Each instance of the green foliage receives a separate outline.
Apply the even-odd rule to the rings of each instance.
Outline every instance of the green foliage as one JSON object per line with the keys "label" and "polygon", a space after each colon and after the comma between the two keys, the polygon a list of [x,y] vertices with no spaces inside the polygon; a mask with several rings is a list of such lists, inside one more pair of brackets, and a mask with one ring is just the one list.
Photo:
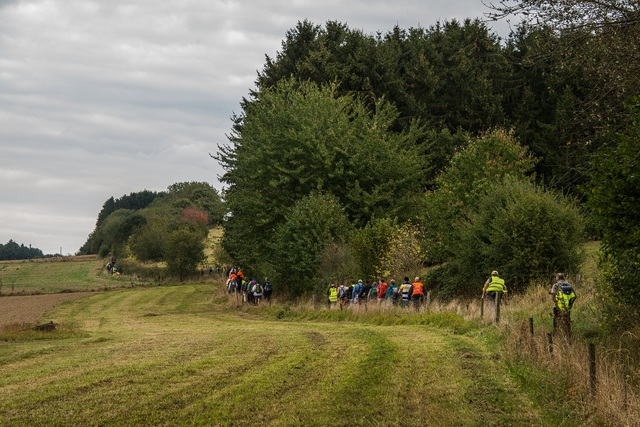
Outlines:
{"label": "green foliage", "polygon": [[468,219],[460,223],[457,232],[459,239],[452,245],[452,251],[455,255],[447,267],[450,275],[448,281],[451,286],[455,286],[457,292],[477,292],[492,270],[497,269],[512,290],[524,290],[532,281],[548,279],[556,271],[577,272],[582,260],[580,246],[583,240],[583,220],[575,203],[559,194],[545,190],[529,182],[507,179],[488,190]]}
{"label": "green foliage", "polygon": [[471,140],[468,145],[454,155],[444,173],[438,177],[437,183],[440,190],[451,195],[463,205],[475,205],[481,195],[483,195],[492,184],[502,181],[506,176],[517,177],[524,177],[532,173],[536,161],[529,152],[527,148],[519,144],[513,135],[503,130],[495,130],[479,138]]}
{"label": "green foliage", "polygon": [[350,226],[344,210],[335,197],[320,193],[314,193],[299,200],[290,210],[286,216],[286,220],[276,231],[272,248],[272,261],[276,272],[275,281],[280,284],[278,288],[294,296],[303,294],[313,288],[324,250],[332,243],[341,241],[347,233]]}
{"label": "green foliage", "polygon": [[92,240],[94,245],[97,245],[98,250],[92,253],[98,252],[103,256],[110,252],[114,253],[118,253],[123,250],[127,243],[129,238],[135,231],[146,223],[146,218],[136,211],[125,209],[118,209],[111,214],[96,230]]}
{"label": "green foliage", "polygon": [[269,58],[257,81],[260,91],[275,87],[281,80],[294,76],[300,81],[311,81],[319,85],[330,83],[336,83],[340,95],[354,95],[366,102],[372,108],[381,97],[390,100],[398,109],[400,113],[395,122],[396,128],[408,130],[413,118],[419,117],[437,129],[446,128],[453,131],[460,128],[475,132],[498,125],[503,119],[499,89],[509,66],[500,53],[500,45],[497,36],[490,34],[486,25],[478,20],[466,20],[462,23],[454,20],[425,29],[416,27],[406,31],[396,27],[387,34],[367,35],[334,21],[328,21],[324,29],[305,20],[288,32],[275,61]]}
{"label": "green foliage", "polygon": [[637,314],[640,301],[640,227],[640,101],[633,109],[636,119],[626,131],[612,136],[609,144],[602,147],[596,154],[594,158],[595,169],[590,188],[589,204],[596,223],[601,230],[603,239],[603,254],[602,263],[605,273],[601,281],[601,286],[604,296],[612,301],[613,305],[626,306],[631,314]]}
{"label": "green foliage", "polygon": [[284,222],[289,209],[301,199],[316,191],[334,196],[343,207],[351,223],[361,227],[373,216],[406,216],[411,207],[411,201],[418,193],[422,162],[417,153],[416,142],[422,130],[413,126],[408,133],[395,133],[390,130],[398,114],[391,105],[383,101],[377,102],[375,112],[370,112],[362,103],[350,96],[337,96],[335,88],[290,80],[283,80],[274,87],[256,94],[256,99],[245,106],[244,116],[237,118],[237,126],[230,138],[230,145],[223,148],[218,158],[226,171],[221,180],[228,185],[225,197],[230,216],[225,222],[224,247],[238,264],[249,267],[263,264],[270,259],[270,244],[275,232]]}
{"label": "green foliage", "polygon": [[383,269],[383,258],[397,228],[396,224],[390,218],[374,218],[365,226],[352,232],[350,239],[351,252],[359,268],[355,273],[368,278],[377,277]]}
{"label": "green foliage", "polygon": [[193,205],[207,214],[209,225],[216,225],[221,224],[225,213],[225,209],[224,204],[218,191],[209,184],[205,182],[182,182],[170,185],[168,188],[167,198],[175,204],[181,199],[186,199],[190,203],[179,207],[183,208],[189,205]]}
{"label": "green foliage", "polygon": [[472,139],[460,150],[454,154],[449,165],[436,181],[438,187],[435,191],[427,193],[423,200],[421,212],[421,222],[424,228],[423,250],[428,263],[439,263],[447,261],[456,254],[453,247],[460,238],[456,230],[456,224],[465,219],[477,206],[486,193],[492,186],[508,177],[527,179],[528,174],[532,173],[536,160],[532,157],[527,148],[520,145],[513,135],[502,130],[496,130],[479,138]]}
{"label": "green foliage", "polygon": [[396,227],[385,249],[386,250],[381,259],[381,268],[377,271],[378,277],[400,277],[403,275],[415,276],[422,268],[423,262],[425,257],[421,252],[421,247],[420,242],[422,239],[421,229],[410,222],[401,226]]}
{"label": "green foliage", "polygon": [[176,275],[182,280],[195,273],[199,264],[205,259],[204,248],[204,236],[201,230],[195,230],[188,226],[180,226],[170,232],[166,239],[166,245],[164,251],[165,258],[168,270],[171,274]]}
{"label": "green foliage", "polygon": [[28,247],[23,244],[17,245],[19,244],[10,239],[6,244],[0,244],[0,260],[20,260],[25,259],[40,258],[44,256],[41,250],[37,248]]}

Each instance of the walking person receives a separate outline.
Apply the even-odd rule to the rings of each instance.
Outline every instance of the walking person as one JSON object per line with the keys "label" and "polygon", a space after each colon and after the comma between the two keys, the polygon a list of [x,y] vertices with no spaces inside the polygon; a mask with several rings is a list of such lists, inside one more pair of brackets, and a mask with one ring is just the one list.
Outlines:
{"label": "walking person", "polygon": [[352,299],[354,304],[358,304],[362,292],[363,286],[363,282],[360,278],[356,284],[354,284],[352,292]]}
{"label": "walking person", "polygon": [[398,304],[400,296],[399,288],[396,284],[394,279],[392,279],[389,284],[389,287],[387,291],[385,296],[385,300],[391,300],[391,301],[394,306]]}
{"label": "walking person", "polygon": [[336,282],[331,282],[327,292],[328,302],[328,308],[331,309],[331,308],[336,306],[337,305],[338,297],[338,289],[335,283]]}
{"label": "walking person", "polygon": [[404,281],[400,287],[400,291],[402,302],[402,306],[404,307],[408,307],[411,297],[413,289],[412,285],[409,281],[409,277],[405,276]]}
{"label": "walking person", "polygon": [[574,289],[565,279],[565,275],[562,273],[557,273],[555,276],[556,283],[552,287],[550,294],[554,300],[553,317],[553,326],[554,334],[559,330],[563,331],[570,339],[571,335],[571,320],[570,316],[572,307],[576,297]]}
{"label": "walking person", "polygon": [[498,271],[495,270],[491,272],[491,276],[487,280],[484,285],[482,294],[482,298],[491,301],[495,301],[497,293],[502,293],[502,299],[507,306],[507,288],[504,280],[499,277]]}
{"label": "walking person", "polygon": [[418,310],[423,303],[424,302],[425,290],[424,284],[420,281],[420,277],[416,276],[412,285],[412,291],[411,298],[415,309]]}
{"label": "walking person", "polygon": [[379,283],[378,285],[377,294],[377,298],[378,304],[380,304],[386,299],[389,286],[383,278],[381,278]]}
{"label": "walking person", "polygon": [[271,302],[271,298],[273,289],[272,290],[272,285],[266,276],[263,283],[263,295],[265,302]]}
{"label": "walking person", "polygon": [[253,301],[254,305],[259,305],[261,298],[262,300],[263,294],[263,288],[261,284],[254,279],[253,282],[253,287],[252,291],[253,297]]}

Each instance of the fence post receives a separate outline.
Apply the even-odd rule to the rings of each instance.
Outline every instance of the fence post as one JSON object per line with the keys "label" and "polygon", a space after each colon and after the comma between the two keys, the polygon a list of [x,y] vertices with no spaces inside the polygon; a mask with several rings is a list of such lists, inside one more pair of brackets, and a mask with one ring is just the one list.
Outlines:
{"label": "fence post", "polygon": [[502,292],[496,292],[495,307],[495,324],[499,323],[500,319],[500,308],[501,302]]}
{"label": "fence post", "polygon": [[483,296],[481,299],[480,313],[481,319],[483,319],[484,311],[484,305],[485,299]]}
{"label": "fence post", "polygon": [[595,343],[589,343],[588,348],[589,365],[590,387],[590,392],[592,399],[596,394],[596,360]]}
{"label": "fence post", "polygon": [[535,335],[534,334],[534,320],[533,318],[529,318],[529,328],[531,336]]}
{"label": "fence post", "polygon": [[552,333],[547,333],[548,343],[548,350],[551,355],[553,352],[553,337]]}

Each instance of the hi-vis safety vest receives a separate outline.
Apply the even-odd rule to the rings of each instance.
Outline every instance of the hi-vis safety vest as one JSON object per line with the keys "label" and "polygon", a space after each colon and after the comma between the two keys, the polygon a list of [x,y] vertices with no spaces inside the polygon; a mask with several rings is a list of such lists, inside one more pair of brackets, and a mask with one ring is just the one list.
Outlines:
{"label": "hi-vis safety vest", "polygon": [[329,301],[332,302],[337,302],[338,298],[338,289],[334,287],[330,287],[329,290]]}
{"label": "hi-vis safety vest", "polygon": [[507,292],[506,288],[504,284],[504,280],[496,276],[491,276],[491,281],[489,285],[486,290],[486,292]]}

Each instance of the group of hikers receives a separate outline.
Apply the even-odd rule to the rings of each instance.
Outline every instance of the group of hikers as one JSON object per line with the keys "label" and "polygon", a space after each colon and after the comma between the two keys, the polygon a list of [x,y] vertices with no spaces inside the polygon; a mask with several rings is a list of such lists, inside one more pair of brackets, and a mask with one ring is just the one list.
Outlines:
{"label": "group of hikers", "polygon": [[331,283],[327,291],[327,303],[329,308],[340,305],[341,310],[349,305],[353,305],[366,304],[371,301],[377,301],[378,304],[388,303],[399,306],[408,307],[411,303],[415,309],[419,309],[429,297],[429,292],[421,281],[419,277],[415,277],[414,281],[410,282],[407,275],[402,283],[398,286],[393,278],[388,284],[383,278],[374,282],[360,280],[347,286],[345,283],[338,285],[334,282]]}
{"label": "group of hikers", "polygon": [[120,268],[116,267],[116,260],[115,256],[111,256],[110,261],[107,265],[106,268],[108,272],[114,275],[121,275],[123,272],[121,266]]}
{"label": "group of hikers", "polygon": [[[380,304],[390,304],[394,306],[409,307],[410,305],[417,310],[430,299],[430,292],[422,282],[419,276],[416,276],[412,283],[406,275],[403,281],[399,286],[393,279],[388,282],[383,278],[376,281],[363,280],[353,281],[349,285],[332,282],[326,292],[328,309],[339,305],[341,310],[350,305],[366,304],[374,301]],[[241,269],[233,267],[227,270],[227,290],[229,294],[241,293],[243,303],[259,305],[262,300],[271,301],[273,289],[272,285],[266,277],[262,283],[253,278],[247,279]],[[553,322],[554,332],[560,329],[570,335],[570,313],[576,297],[573,287],[566,281],[564,273],[558,273],[554,276],[556,281],[549,293],[552,297],[554,303],[553,314]],[[494,302],[508,304],[507,289],[504,279],[500,278],[498,271],[494,270],[484,284],[482,291],[482,299]]]}
{"label": "group of hikers", "polygon": [[254,279],[245,278],[242,270],[232,266],[227,272],[227,281],[226,283],[228,294],[240,294],[242,297],[242,302],[255,305],[259,305],[262,299],[271,303],[271,298],[273,290],[272,285],[267,278],[261,283]]}
{"label": "group of hikers", "polygon": [[[554,303],[553,312],[553,327],[554,333],[560,331],[566,333],[570,338],[571,332],[571,324],[570,315],[576,296],[575,292],[571,284],[566,281],[564,273],[555,273],[555,281],[549,293]],[[494,301],[498,298],[498,304],[502,301],[507,305],[507,288],[504,280],[499,277],[498,271],[494,270],[483,286],[482,299],[486,299],[490,301]]]}

